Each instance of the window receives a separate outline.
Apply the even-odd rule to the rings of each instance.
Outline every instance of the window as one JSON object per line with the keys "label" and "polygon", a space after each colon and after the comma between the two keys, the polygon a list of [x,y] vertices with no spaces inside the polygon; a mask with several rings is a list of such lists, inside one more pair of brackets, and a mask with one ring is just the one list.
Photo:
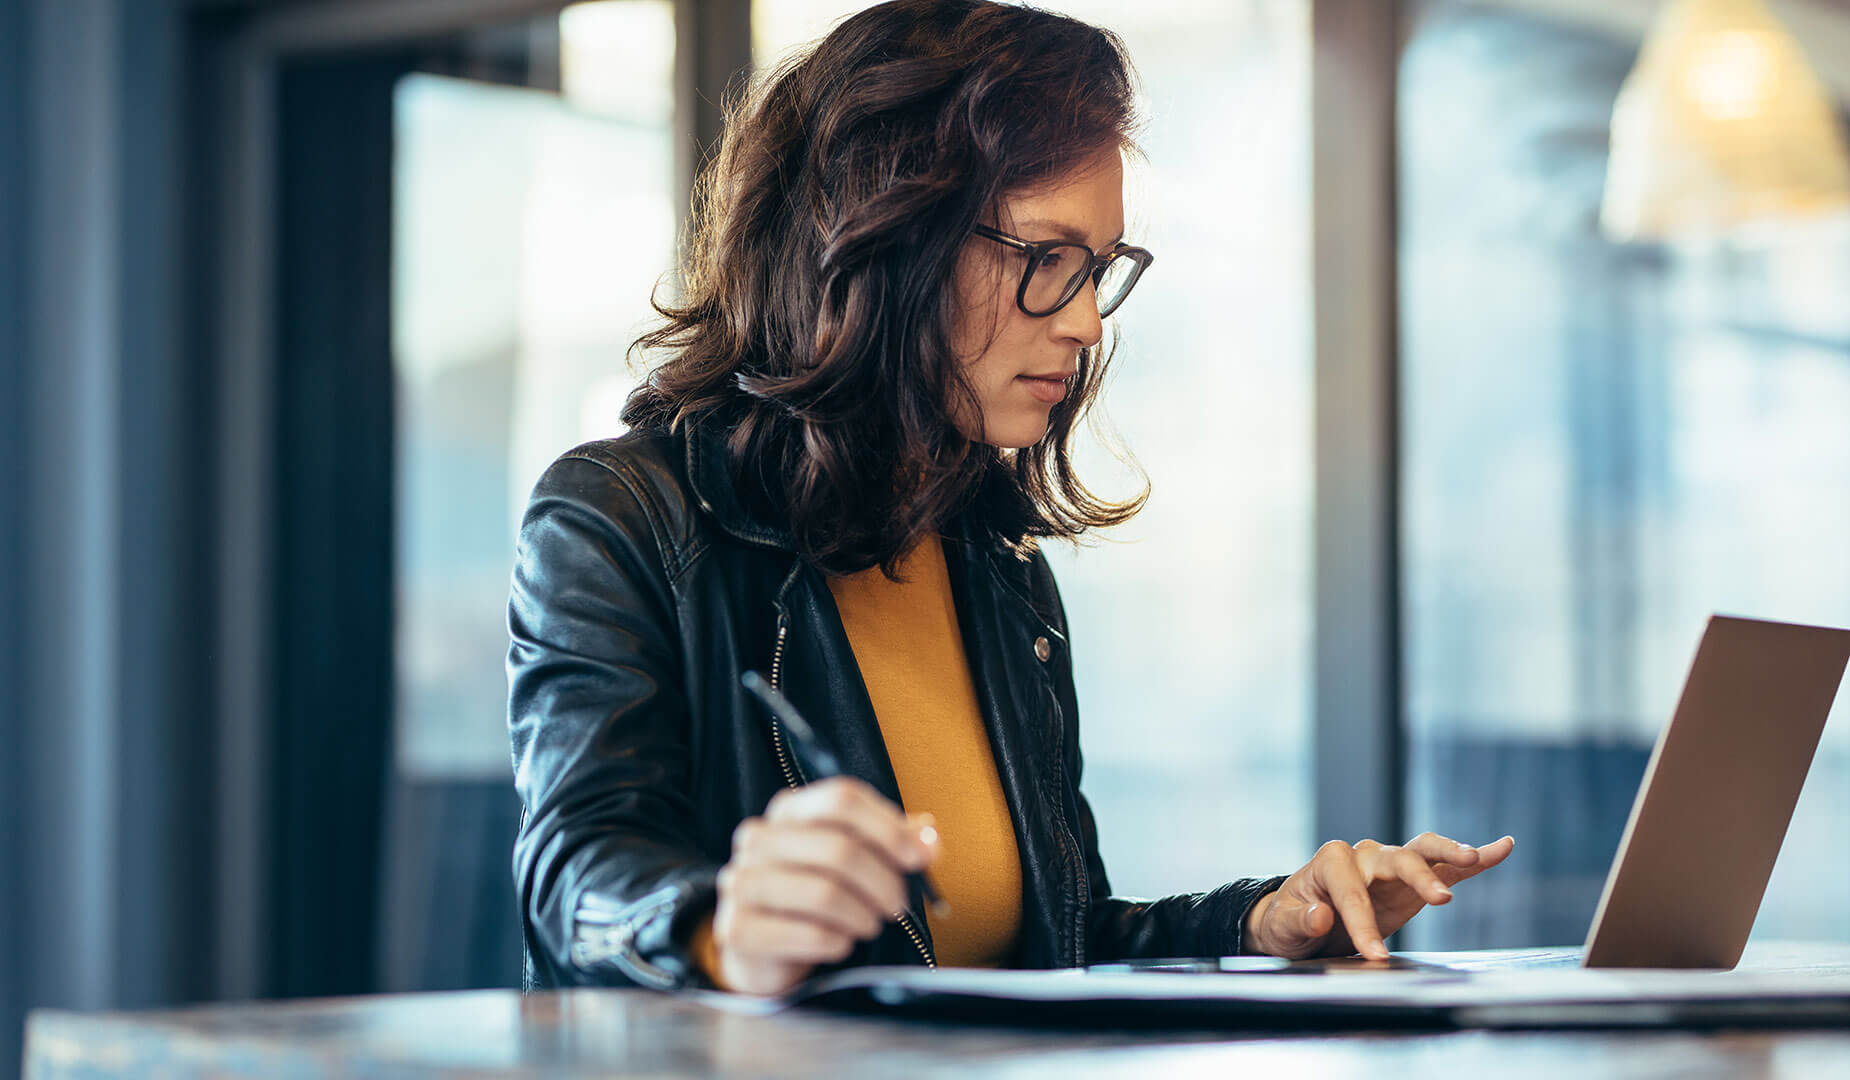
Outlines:
{"label": "window", "polygon": [[[1515,833],[1516,855],[1452,912],[1412,924],[1421,948],[1577,944],[1583,939],[1653,742],[1672,710],[1709,613],[1850,626],[1850,308],[1850,220],[1840,217],[1758,241],[1710,246],[1614,246],[1595,231],[1612,104],[1635,49],[1592,31],[1449,0],[1420,5],[1401,73],[1404,554],[1409,744],[1408,806],[1414,821],[1471,841]],[[1763,904],[1755,936],[1846,941],[1850,863],[1813,854],[1835,849],[1850,808],[1850,717],[1840,696]]]}
{"label": "window", "polygon": [[502,777],[510,770],[505,710],[506,602],[514,533],[532,485],[554,456],[580,441],[619,433],[618,411],[634,380],[625,363],[627,345],[650,317],[650,291],[671,265],[677,213],[670,129],[673,20],[670,0],[617,0],[565,8],[558,27],[564,95],[418,74],[399,84],[395,211],[394,352],[399,387],[398,656],[399,764],[409,776]]}

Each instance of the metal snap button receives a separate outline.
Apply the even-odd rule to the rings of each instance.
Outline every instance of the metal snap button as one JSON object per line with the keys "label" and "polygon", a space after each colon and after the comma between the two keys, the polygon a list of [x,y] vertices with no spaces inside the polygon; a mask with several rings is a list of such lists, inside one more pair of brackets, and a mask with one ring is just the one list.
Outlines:
{"label": "metal snap button", "polygon": [[1052,654],[1051,644],[1046,637],[1037,637],[1034,643],[1035,654],[1040,661],[1045,662],[1049,660]]}

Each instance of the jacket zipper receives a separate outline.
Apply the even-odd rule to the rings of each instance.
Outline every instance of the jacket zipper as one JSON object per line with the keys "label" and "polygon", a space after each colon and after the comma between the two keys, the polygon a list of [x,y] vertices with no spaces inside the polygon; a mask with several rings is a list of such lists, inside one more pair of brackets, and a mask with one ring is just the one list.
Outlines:
{"label": "jacket zipper", "polygon": [[[796,788],[803,783],[799,768],[787,749],[780,725],[773,719],[770,723],[776,755],[787,787]],[[770,673],[770,683],[775,688],[781,689],[782,662],[788,636],[788,620],[786,612],[779,610],[777,633]],[[907,913],[898,913],[899,924],[912,942],[928,967],[937,968],[935,958]]]}
{"label": "jacket zipper", "polygon": [[[780,725],[773,718],[770,723],[776,754],[786,786],[793,789],[801,785],[793,762],[787,750]],[[776,640],[770,674],[770,682],[773,688],[781,689],[781,669],[788,631],[785,616],[780,613],[778,620]]]}

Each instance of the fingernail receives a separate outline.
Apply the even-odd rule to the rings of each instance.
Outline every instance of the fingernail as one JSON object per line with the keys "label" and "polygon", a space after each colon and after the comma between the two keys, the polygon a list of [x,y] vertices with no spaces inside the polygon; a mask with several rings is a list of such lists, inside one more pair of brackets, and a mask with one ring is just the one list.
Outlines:
{"label": "fingernail", "polygon": [[1453,895],[1452,891],[1448,888],[1442,885],[1437,888],[1437,892],[1444,897],[1449,898]]}
{"label": "fingernail", "polygon": [[918,836],[919,840],[928,847],[936,845],[939,841],[939,835],[934,826],[924,825],[919,829]]}

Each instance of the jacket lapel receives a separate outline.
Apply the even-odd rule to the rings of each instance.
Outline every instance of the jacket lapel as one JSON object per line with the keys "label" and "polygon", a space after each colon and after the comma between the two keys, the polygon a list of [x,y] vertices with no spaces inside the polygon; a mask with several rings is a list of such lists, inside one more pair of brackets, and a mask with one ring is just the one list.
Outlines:
{"label": "jacket lapel", "polygon": [[1071,838],[1055,821],[1063,801],[1052,680],[1034,651],[1035,638],[1053,633],[1024,598],[1007,585],[1003,564],[1018,560],[967,534],[945,542],[946,559],[965,650],[1014,826],[1023,872],[1023,914],[1019,962],[1030,967],[1068,966],[1077,962],[1069,929],[1077,924],[1074,866],[1079,855]]}
{"label": "jacket lapel", "polygon": [[822,574],[805,564],[797,572],[797,578],[784,597],[791,630],[786,643],[784,688],[794,705],[838,754],[846,771],[868,783],[895,804],[903,805],[895,776],[866,686],[832,595]]}

